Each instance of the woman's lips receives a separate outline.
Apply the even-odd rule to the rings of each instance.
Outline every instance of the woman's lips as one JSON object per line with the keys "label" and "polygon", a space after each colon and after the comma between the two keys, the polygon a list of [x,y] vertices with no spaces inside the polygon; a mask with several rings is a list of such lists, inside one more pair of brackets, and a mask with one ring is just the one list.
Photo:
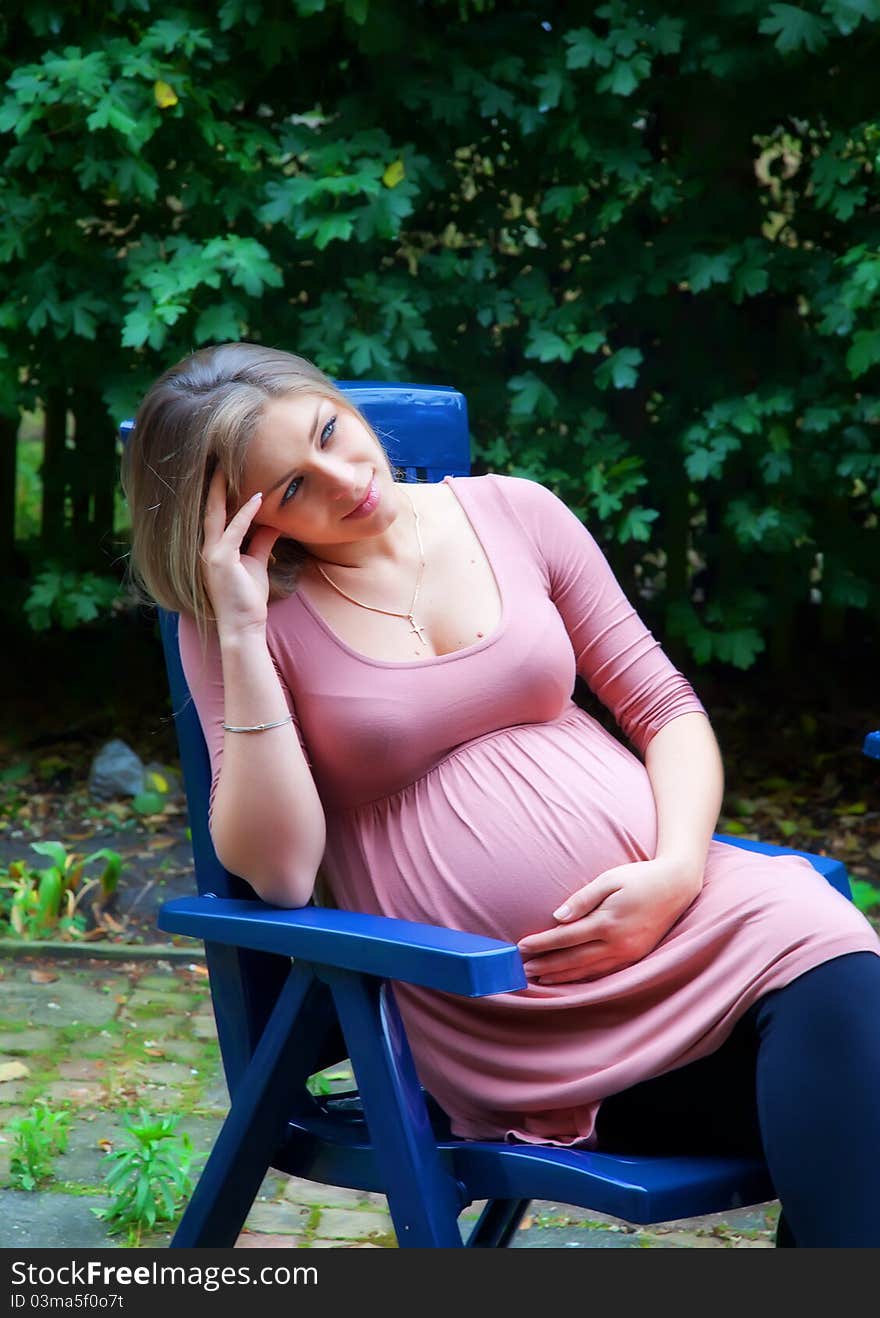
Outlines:
{"label": "woman's lips", "polygon": [[354,508],[343,520],[366,516],[373,512],[379,503],[379,492],[374,474],[372,478],[367,492],[361,503]]}

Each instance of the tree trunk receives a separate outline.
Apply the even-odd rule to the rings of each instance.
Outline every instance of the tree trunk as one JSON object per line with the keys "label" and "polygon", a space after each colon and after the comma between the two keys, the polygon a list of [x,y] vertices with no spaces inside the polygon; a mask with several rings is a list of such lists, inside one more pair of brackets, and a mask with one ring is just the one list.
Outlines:
{"label": "tree trunk", "polygon": [[0,415],[0,577],[8,578],[14,575],[14,532],[15,528],[17,439],[19,420],[18,416]]}
{"label": "tree trunk", "polygon": [[44,554],[48,557],[60,553],[65,541],[65,516],[66,474],[68,463],[66,445],[66,390],[60,386],[49,388],[45,401],[44,444],[44,454],[41,472],[43,485],[42,501],[41,541]]}
{"label": "tree trunk", "polygon": [[117,480],[115,435],[100,394],[93,390],[79,389],[74,392],[71,406],[74,418],[75,457],[73,491],[73,532],[81,554],[81,562],[105,574],[116,552],[113,543],[114,499]]}

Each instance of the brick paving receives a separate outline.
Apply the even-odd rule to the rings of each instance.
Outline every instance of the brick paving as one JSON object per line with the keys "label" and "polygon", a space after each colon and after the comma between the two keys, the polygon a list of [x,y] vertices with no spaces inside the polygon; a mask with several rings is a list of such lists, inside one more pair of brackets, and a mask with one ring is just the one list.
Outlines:
{"label": "brick paving", "polygon": [[[128,1113],[181,1113],[179,1128],[190,1136],[195,1153],[192,1171],[200,1171],[227,1108],[205,973],[200,961],[49,960],[0,957],[0,1248],[35,1249],[50,1247],[113,1248],[129,1244],[124,1236],[113,1236],[92,1210],[111,1203],[103,1187],[108,1151],[124,1146]],[[321,1185],[271,1172],[264,1180],[236,1248],[393,1248],[397,1244],[384,1196]],[[586,1210],[535,1201],[514,1240],[512,1248],[772,1248],[778,1204],[774,1203],[688,1221],[638,1227]],[[55,1159],[51,1177],[34,1192],[16,1188],[8,1170],[13,1143],[8,1123],[41,1100],[70,1114],[69,1148]],[[165,1247],[171,1236],[168,1230],[141,1237],[141,1247]],[[337,1067],[327,1076],[330,1087],[345,1087],[348,1077]],[[465,1234],[482,1207],[474,1204],[460,1218]]]}

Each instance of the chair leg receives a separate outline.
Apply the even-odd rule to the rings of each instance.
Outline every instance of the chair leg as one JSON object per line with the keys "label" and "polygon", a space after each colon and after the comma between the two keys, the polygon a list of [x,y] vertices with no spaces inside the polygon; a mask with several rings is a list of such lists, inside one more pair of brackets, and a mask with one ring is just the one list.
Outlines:
{"label": "chair leg", "polygon": [[497,1199],[488,1201],[480,1217],[470,1233],[465,1243],[467,1248],[503,1248],[508,1246],[531,1200],[503,1200]]}
{"label": "chair leg", "polygon": [[462,1248],[457,1220],[462,1204],[460,1189],[449,1167],[441,1159],[403,1026],[390,987],[380,981],[336,968],[321,967],[320,977],[330,985],[347,1045],[397,1238],[400,1248]]}
{"label": "chair leg", "polygon": [[194,1193],[171,1242],[171,1248],[231,1247],[235,1242],[283,1136],[296,1096],[308,1077],[310,1058],[304,1056],[295,1032],[297,1016],[317,982],[309,969],[293,966],[251,1060],[237,1088],[228,1115],[217,1138]]}

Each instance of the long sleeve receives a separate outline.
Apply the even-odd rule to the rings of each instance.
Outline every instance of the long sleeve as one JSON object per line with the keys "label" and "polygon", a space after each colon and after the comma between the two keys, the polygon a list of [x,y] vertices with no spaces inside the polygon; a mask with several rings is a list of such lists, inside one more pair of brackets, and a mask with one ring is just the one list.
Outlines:
{"label": "long sleeve", "polygon": [[592,535],[559,498],[537,482],[515,477],[504,477],[502,487],[514,513],[537,548],[546,569],[549,593],[564,623],[574,649],[577,671],[614,717],[624,733],[643,755],[652,737],[669,721],[688,712],[706,712],[689,682],[671,662],[629,602]]}

